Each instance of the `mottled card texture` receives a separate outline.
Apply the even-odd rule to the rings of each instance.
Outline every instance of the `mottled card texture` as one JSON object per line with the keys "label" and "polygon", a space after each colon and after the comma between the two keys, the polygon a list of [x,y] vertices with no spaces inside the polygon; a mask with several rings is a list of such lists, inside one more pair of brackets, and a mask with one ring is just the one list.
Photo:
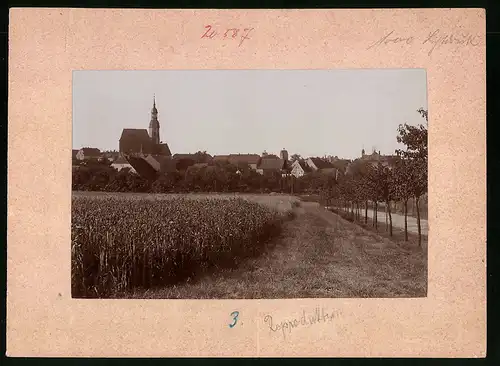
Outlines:
{"label": "mottled card texture", "polygon": [[[9,45],[7,297],[7,356],[94,357],[256,356],[261,357],[485,357],[486,351],[486,234],[485,13],[484,9],[324,10],[178,10],[17,8],[10,9]],[[76,299],[71,297],[71,168],[73,71],[83,70],[221,70],[394,69],[426,69],[429,125],[428,196],[428,296],[416,298],[333,298],[234,300]],[[190,103],[194,109],[202,96],[196,95]],[[237,310],[238,321],[234,328],[230,326]],[[308,322],[311,316],[323,321]],[[268,327],[272,317],[275,329]]]}

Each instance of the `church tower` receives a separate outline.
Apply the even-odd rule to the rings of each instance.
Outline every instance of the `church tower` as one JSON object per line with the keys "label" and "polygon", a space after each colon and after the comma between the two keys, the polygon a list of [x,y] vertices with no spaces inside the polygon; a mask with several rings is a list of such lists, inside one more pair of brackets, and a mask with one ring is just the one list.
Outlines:
{"label": "church tower", "polygon": [[159,131],[160,127],[158,119],[158,110],[156,109],[155,96],[153,106],[151,113],[151,120],[149,126],[149,135],[153,143],[154,144],[158,145],[160,142]]}

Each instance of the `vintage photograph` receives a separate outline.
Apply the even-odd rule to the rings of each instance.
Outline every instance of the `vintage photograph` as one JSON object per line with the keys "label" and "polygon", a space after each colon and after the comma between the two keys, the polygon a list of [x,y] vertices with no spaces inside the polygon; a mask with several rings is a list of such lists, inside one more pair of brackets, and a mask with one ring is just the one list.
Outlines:
{"label": "vintage photograph", "polygon": [[73,71],[73,92],[71,260],[72,298],[197,299],[345,298],[406,298],[427,296],[428,209],[427,205],[428,165],[427,135],[428,131],[427,78],[425,69],[349,69],[341,70],[202,70],[136,71]]}

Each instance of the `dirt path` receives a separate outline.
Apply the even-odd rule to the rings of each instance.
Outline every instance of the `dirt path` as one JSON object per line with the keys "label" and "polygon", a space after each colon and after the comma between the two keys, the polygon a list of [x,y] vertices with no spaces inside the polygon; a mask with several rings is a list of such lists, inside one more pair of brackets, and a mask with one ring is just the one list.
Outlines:
{"label": "dirt path", "polygon": [[283,235],[261,257],[246,260],[235,270],[228,270],[215,274],[208,275],[192,283],[186,283],[178,286],[136,293],[134,297],[151,298],[286,298],[327,297],[411,297],[426,296],[427,259],[425,253],[420,250],[403,250],[394,243],[345,220],[314,203],[303,202],[296,210],[297,218],[285,224]]}
{"label": "dirt path", "polygon": [[[392,218],[393,226],[399,228],[404,229],[404,215],[396,213],[391,213]],[[408,229],[409,232],[418,233],[417,218],[410,216],[407,217]],[[421,219],[421,225],[422,235],[428,235],[428,220]],[[385,217],[385,212],[378,211],[378,222],[385,223],[386,218]],[[368,208],[368,214],[370,218],[373,218],[373,210]]]}

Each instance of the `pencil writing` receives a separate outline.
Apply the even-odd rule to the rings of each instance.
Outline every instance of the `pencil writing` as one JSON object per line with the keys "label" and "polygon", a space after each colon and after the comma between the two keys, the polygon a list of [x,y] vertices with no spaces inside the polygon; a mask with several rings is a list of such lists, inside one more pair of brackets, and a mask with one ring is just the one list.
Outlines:
{"label": "pencil writing", "polygon": [[203,39],[210,39],[219,38],[225,40],[239,40],[238,47],[240,47],[244,41],[250,39],[250,35],[254,28],[224,28],[218,29],[211,25],[206,25],[204,28],[205,30],[201,37]]}
{"label": "pencil writing", "polygon": [[328,323],[332,321],[336,317],[338,317],[338,311],[327,312],[323,309],[317,307],[313,313],[306,314],[304,309],[300,318],[288,319],[280,322],[275,320],[271,315],[267,315],[264,317],[264,321],[269,328],[271,332],[276,332],[281,330],[284,339],[286,339],[286,334],[290,334],[293,329],[301,327],[309,327],[317,324],[324,323]]}
{"label": "pencil writing", "polygon": [[397,45],[401,47],[409,47],[413,45],[424,45],[429,47],[427,52],[429,56],[437,49],[445,45],[454,45],[455,47],[466,46],[475,46],[479,45],[479,36],[468,32],[444,32],[439,29],[436,29],[424,36],[406,35],[398,35],[395,30],[392,30],[376,41],[368,46],[367,50],[386,46]]}

